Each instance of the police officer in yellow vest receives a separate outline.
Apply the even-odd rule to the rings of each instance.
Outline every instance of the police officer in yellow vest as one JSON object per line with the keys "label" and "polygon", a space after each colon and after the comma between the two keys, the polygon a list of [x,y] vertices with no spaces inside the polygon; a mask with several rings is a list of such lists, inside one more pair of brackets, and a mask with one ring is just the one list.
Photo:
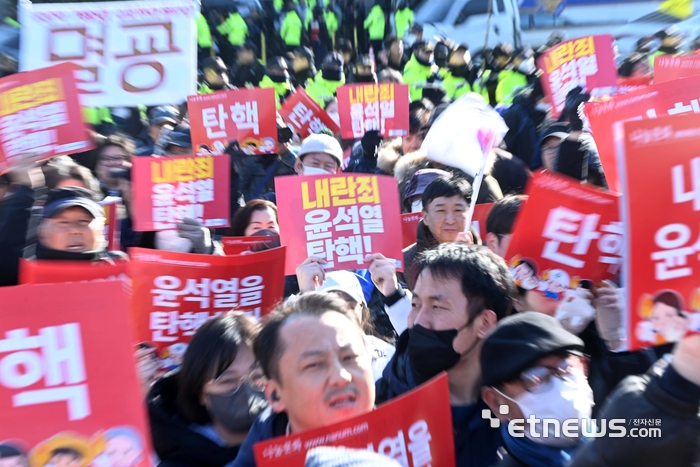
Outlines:
{"label": "police officer in yellow vest", "polygon": [[435,79],[438,72],[438,68],[434,63],[434,44],[420,41],[413,45],[413,55],[404,68],[403,77],[404,84],[409,85],[409,93],[411,102],[419,100],[423,97],[423,89],[428,82],[432,83]]}
{"label": "police officer in yellow vest", "polygon": [[345,75],[343,71],[344,64],[343,59],[337,52],[330,52],[325,58],[322,64],[321,70],[317,75],[313,82],[306,87],[307,94],[318,104],[322,107],[325,107],[326,102],[336,95],[337,88],[345,84]]}
{"label": "police officer in yellow vest", "polygon": [[302,42],[302,37],[304,30],[304,25],[298,13],[294,7],[292,0],[287,0],[285,6],[285,13],[280,30],[280,35],[286,46],[286,51],[291,51],[295,48],[300,46]]}
{"label": "police officer in yellow vest", "polygon": [[412,9],[408,6],[408,0],[402,0],[399,3],[398,8],[394,16],[395,25],[396,33],[396,37],[403,38],[409,30],[414,23],[414,13]]}
{"label": "police officer in yellow vest", "polygon": [[294,91],[288,71],[288,66],[286,62],[282,57],[277,56],[269,58],[266,65],[266,74],[260,82],[259,88],[273,88],[275,92],[277,108],[280,108],[285,99],[291,95]]}
{"label": "police officer in yellow vest", "polygon": [[198,91],[199,94],[207,94],[222,90],[235,89],[230,83],[229,78],[228,71],[221,58],[217,57],[208,57],[203,60],[201,65],[202,77]]}
{"label": "police officer in yellow vest", "polygon": [[201,60],[207,57],[211,56],[213,43],[211,31],[208,22],[201,10],[195,17],[195,21],[197,30],[198,56],[198,59]]}
{"label": "police officer in yellow vest", "polygon": [[379,53],[382,50],[385,33],[386,20],[384,11],[378,2],[372,7],[363,24],[364,29],[368,32],[370,43],[374,50],[375,55]]}
{"label": "police officer in yellow vest", "polygon": [[487,54],[489,68],[485,70],[474,83],[472,87],[474,91],[480,93],[489,104],[494,107],[498,104],[496,97],[496,90],[500,80],[502,71],[509,67],[514,51],[512,45],[508,43],[500,43],[490,52],[490,58]]}
{"label": "police officer in yellow vest", "polygon": [[240,14],[235,6],[234,6],[227,19],[222,24],[217,27],[219,33],[227,37],[229,43],[234,47],[239,47],[243,45],[248,35],[248,25]]}
{"label": "police officer in yellow vest", "polygon": [[536,67],[534,59],[534,54],[530,46],[525,48],[516,50],[513,56],[512,62],[508,68],[500,72],[498,82],[496,89],[496,99],[499,104],[510,105],[517,92],[537,79],[534,75],[536,71]]}
{"label": "police officer in yellow vest", "polygon": [[336,34],[339,28],[339,20],[338,16],[329,3],[324,10],[324,16],[328,32],[334,46],[335,44],[335,40]]}
{"label": "police officer in yellow vest", "polygon": [[452,100],[456,100],[463,95],[473,91],[469,81],[472,76],[472,70],[471,57],[467,45],[461,44],[452,50],[449,56],[442,83],[442,85],[447,97]]}

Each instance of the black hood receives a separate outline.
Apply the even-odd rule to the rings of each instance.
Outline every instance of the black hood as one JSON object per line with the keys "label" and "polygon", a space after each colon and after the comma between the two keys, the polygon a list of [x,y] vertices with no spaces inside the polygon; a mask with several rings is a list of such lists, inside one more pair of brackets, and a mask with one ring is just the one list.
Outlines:
{"label": "black hood", "polygon": [[174,371],[166,375],[153,385],[147,397],[148,411],[154,448],[162,463],[169,465],[200,467],[222,467],[234,460],[239,452],[239,446],[227,448],[220,446],[208,438],[190,429],[190,423],[179,414],[176,403],[178,382],[177,378],[178,372]]}

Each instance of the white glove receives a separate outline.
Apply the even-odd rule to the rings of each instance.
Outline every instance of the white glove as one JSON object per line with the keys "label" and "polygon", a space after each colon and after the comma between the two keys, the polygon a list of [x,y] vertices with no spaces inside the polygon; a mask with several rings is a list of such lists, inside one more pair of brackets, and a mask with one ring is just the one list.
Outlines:
{"label": "white glove", "polygon": [[624,308],[623,289],[619,288],[611,281],[604,281],[603,285],[596,290],[596,297],[593,302],[596,309],[596,323],[597,329],[602,339],[607,342],[610,350],[617,350],[625,336],[622,329]]}
{"label": "white glove", "polygon": [[578,288],[574,290],[567,290],[563,300],[556,310],[555,317],[562,325],[565,329],[575,335],[580,334],[595,317],[595,310],[591,303],[593,299],[593,295],[590,290],[582,288]]}
{"label": "white glove", "polygon": [[179,236],[190,240],[193,245],[193,252],[200,254],[210,254],[212,249],[211,235],[209,229],[203,226],[201,222],[191,218],[184,218],[182,222],[178,224],[177,228]]}

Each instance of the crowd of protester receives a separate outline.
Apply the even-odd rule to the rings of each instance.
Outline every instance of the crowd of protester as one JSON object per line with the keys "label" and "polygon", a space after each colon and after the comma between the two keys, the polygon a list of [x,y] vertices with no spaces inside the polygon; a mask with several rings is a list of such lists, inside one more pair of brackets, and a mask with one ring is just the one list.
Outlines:
{"label": "crowd of protester", "polygon": [[[409,133],[390,140],[371,130],[358,140],[344,140],[327,131],[301,139],[278,117],[278,153],[254,157],[231,148],[231,228],[210,230],[194,219],[186,219],[173,231],[137,232],[132,228],[131,159],[193,153],[186,106],[182,102],[150,108],[85,109],[97,147],[94,151],[37,162],[40,155],[28,156],[0,179],[0,286],[18,284],[18,259],[126,262],[129,246],[202,254],[221,254],[221,236],[279,236],[274,177],[354,172],[394,176],[403,213],[423,213],[414,244],[404,250],[404,273],[380,253],[366,256],[367,270],[324,272],[324,258],[308,257],[285,282],[285,301],[260,324],[236,311],[206,322],[194,335],[179,369],[158,378],[153,348],[144,347],[135,355],[146,395],[154,449],[162,466],[254,466],[254,443],[323,426],[364,413],[415,388],[444,371],[448,374],[457,465],[466,467],[509,466],[685,466],[700,461],[700,337],[688,337],[676,345],[626,352],[620,324],[625,311],[623,277],[596,287],[579,297],[595,309],[595,316],[583,324],[556,318],[571,305],[516,286],[504,259],[528,178],[540,168],[606,189],[605,175],[581,107],[591,97],[578,87],[569,93],[561,116],[553,113],[545,98],[534,59],[563,39],[559,34],[537,49],[501,44],[472,57],[469,46],[444,38],[426,37],[405,0],[393,9],[382,0],[365,12],[364,2],[309,0],[263,2],[263,9],[203,9],[197,20],[200,93],[257,86],[274,88],[278,107],[301,86],[337,122],[336,88],[347,83],[404,83],[410,87]],[[490,153],[479,195],[473,195],[473,177],[457,168],[432,162],[422,141],[450,103],[472,92],[499,111],[509,131]],[[487,408],[504,422],[517,417],[662,419],[663,434],[660,439],[595,438],[591,439],[514,438],[481,416]],[[639,41],[637,51],[620,61],[619,75],[624,77],[648,75],[657,54],[681,54],[679,35],[669,30]],[[107,251],[103,234],[104,212],[98,201],[110,196],[122,198],[118,211],[123,251]],[[337,457],[321,451],[309,457],[311,465],[392,465],[387,459],[365,459],[362,453],[348,451]],[[493,203],[483,239],[465,224],[472,196],[480,203]],[[2,74],[17,71],[3,61]],[[355,457],[358,464],[332,462]],[[503,404],[510,407],[510,416],[498,411]]]}

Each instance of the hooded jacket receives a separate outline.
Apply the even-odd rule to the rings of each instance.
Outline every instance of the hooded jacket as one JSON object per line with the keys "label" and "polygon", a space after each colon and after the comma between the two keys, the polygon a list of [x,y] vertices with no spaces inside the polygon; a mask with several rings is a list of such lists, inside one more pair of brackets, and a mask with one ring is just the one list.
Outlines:
{"label": "hooded jacket", "polygon": [[[374,5],[372,8],[366,18],[363,25],[368,32],[370,40],[384,40],[385,24],[385,17],[384,12],[380,5]],[[377,54],[379,51],[375,51]]]}
{"label": "hooded jacket", "polygon": [[309,83],[306,88],[307,93],[321,108],[325,107],[325,102],[335,96],[337,91],[337,88],[345,84],[345,78],[343,74],[340,80],[336,81],[328,80],[323,77],[323,72],[321,71],[316,76],[313,82]]}
{"label": "hooded jacket", "polygon": [[245,40],[248,35],[248,28],[247,24],[240,14],[236,12],[229,15],[229,16],[224,23],[217,27],[218,32],[223,35],[226,35],[229,42],[232,46],[242,46],[245,42]]}
{"label": "hooded jacket", "polygon": [[300,46],[304,27],[299,15],[295,10],[291,10],[285,14],[280,31],[280,35],[287,46]]}
{"label": "hooded jacket", "polygon": [[161,461],[158,467],[218,467],[227,465],[235,459],[239,451],[239,447],[223,447],[207,437],[193,430],[190,423],[179,414],[176,404],[177,392],[177,372],[171,372],[156,382],[152,387],[147,397],[148,412],[154,449]]}

